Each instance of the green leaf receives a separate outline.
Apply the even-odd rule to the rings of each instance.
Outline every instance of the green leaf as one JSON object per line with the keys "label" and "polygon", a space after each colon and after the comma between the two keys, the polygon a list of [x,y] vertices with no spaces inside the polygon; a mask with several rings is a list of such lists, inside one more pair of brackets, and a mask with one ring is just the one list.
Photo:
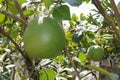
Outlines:
{"label": "green leaf", "polygon": [[72,6],[80,6],[82,2],[82,0],[63,0]]}
{"label": "green leaf", "polygon": [[27,1],[25,0],[18,0],[18,3],[21,5]]}
{"label": "green leaf", "polygon": [[72,20],[75,21],[79,20],[78,19],[78,16],[75,14],[72,15]]}
{"label": "green leaf", "polygon": [[[11,13],[16,14],[18,14],[18,11],[13,0],[9,0],[8,3],[8,9]],[[26,0],[18,0],[18,2],[20,5],[21,7],[22,4],[26,2]]]}
{"label": "green leaf", "polygon": [[4,21],[5,17],[5,15],[4,14],[0,14],[0,23],[2,23]]}
{"label": "green leaf", "polygon": [[109,34],[106,34],[102,37],[107,40],[112,40],[113,39],[113,35]]}
{"label": "green leaf", "polygon": [[70,11],[68,6],[66,5],[61,5],[56,7],[55,7],[53,11],[52,15],[55,19],[59,21],[64,20],[70,20],[71,19],[70,15]]}
{"label": "green leaf", "polygon": [[86,0],[86,3],[89,3],[90,1],[91,0]]}
{"label": "green leaf", "polygon": [[31,10],[27,10],[22,13],[27,17],[30,16],[35,12]]}
{"label": "green leaf", "polygon": [[91,1],[89,0],[82,0],[82,2],[90,3],[89,2]]}
{"label": "green leaf", "polygon": [[40,2],[44,3],[45,7],[48,8],[49,8],[53,1],[54,0],[43,0]]}
{"label": "green leaf", "polygon": [[85,54],[83,53],[79,53],[79,56],[78,56],[82,64],[85,64],[86,59],[87,59]]}
{"label": "green leaf", "polygon": [[94,39],[95,39],[95,37],[94,32],[90,31],[87,31],[86,34],[89,38]]}
{"label": "green leaf", "polygon": [[79,35],[75,33],[74,35],[73,33],[72,39],[74,42],[79,43],[79,42],[83,37],[82,33],[81,35]]}
{"label": "green leaf", "polygon": [[118,10],[120,11],[120,0],[119,3],[117,5]]}
{"label": "green leaf", "polygon": [[8,4],[8,9],[11,13],[16,14],[18,13],[18,11],[13,1],[9,1]]}
{"label": "green leaf", "polygon": [[54,80],[56,75],[55,71],[51,69],[47,68],[42,68],[40,71],[40,75],[39,80]]}
{"label": "green leaf", "polygon": [[17,29],[13,29],[10,34],[10,35],[12,38],[16,38],[18,34],[18,30]]}
{"label": "green leaf", "polygon": [[0,4],[4,3],[3,2],[3,0],[0,0]]}

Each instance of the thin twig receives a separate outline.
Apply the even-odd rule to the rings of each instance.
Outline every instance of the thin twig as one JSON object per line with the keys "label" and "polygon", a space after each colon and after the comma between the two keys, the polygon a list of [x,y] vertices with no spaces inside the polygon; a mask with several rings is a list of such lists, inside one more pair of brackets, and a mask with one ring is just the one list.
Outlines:
{"label": "thin twig", "polygon": [[114,15],[116,19],[119,29],[120,27],[120,15],[116,5],[115,4],[114,0],[110,0],[112,8],[114,11]]}
{"label": "thin twig", "polygon": [[27,22],[24,20],[16,16],[15,15],[8,12],[4,10],[3,11],[0,7],[0,13],[1,13],[17,21],[19,21],[25,25],[27,25]]}
{"label": "thin twig", "polygon": [[[20,14],[21,18],[27,23],[26,17],[24,16],[23,11],[21,8],[21,7],[18,2],[18,0],[13,0],[17,9]],[[23,28],[24,26],[24,31],[26,29],[27,25],[28,24],[24,24]]]}
{"label": "thin twig", "polygon": [[91,73],[96,79],[97,80],[97,77],[95,77],[97,76],[92,74],[95,74],[93,73],[97,71],[91,71],[91,72],[88,73],[81,77],[81,79],[89,75],[89,73],[90,75]]}
{"label": "thin twig", "polygon": [[81,80],[81,78],[78,71],[76,66],[69,53],[69,51],[67,47],[65,47],[65,52],[72,65],[72,66],[74,69],[77,76],[79,80]]}
{"label": "thin twig", "polygon": [[105,19],[107,22],[108,20],[108,22],[112,27],[115,33],[118,38],[119,42],[120,40],[120,35],[118,29],[117,29],[115,24],[108,14],[107,15],[103,8],[99,0],[92,0],[92,1],[96,7]]}
{"label": "thin twig", "polygon": [[20,14],[21,18],[26,21],[26,19],[23,13],[23,9],[22,11],[20,4],[19,6],[18,0],[14,0],[15,5],[17,9]]}

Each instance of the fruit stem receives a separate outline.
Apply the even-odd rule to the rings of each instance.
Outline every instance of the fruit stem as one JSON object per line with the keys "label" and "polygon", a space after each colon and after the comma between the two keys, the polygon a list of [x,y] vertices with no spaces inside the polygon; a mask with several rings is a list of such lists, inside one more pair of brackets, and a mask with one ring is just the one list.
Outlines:
{"label": "fruit stem", "polygon": [[83,65],[84,68],[94,69],[94,70],[98,71],[107,76],[111,78],[111,80],[115,80],[109,72],[102,68],[91,65]]}

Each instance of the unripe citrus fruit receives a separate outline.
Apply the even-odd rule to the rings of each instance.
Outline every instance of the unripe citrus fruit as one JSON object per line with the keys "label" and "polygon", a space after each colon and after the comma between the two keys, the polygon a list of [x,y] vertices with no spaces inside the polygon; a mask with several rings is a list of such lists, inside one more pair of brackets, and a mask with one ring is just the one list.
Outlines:
{"label": "unripe citrus fruit", "polygon": [[88,54],[88,58],[91,60],[98,61],[102,59],[104,55],[104,49],[101,47],[97,45],[92,45],[94,46],[89,47],[87,52]]}
{"label": "unripe citrus fruit", "polygon": [[33,19],[29,24],[24,34],[24,46],[26,51],[28,55],[28,56],[36,58],[53,58],[59,55],[60,55],[61,52],[65,45],[65,36],[63,28],[53,19],[49,17],[45,17],[42,19],[41,19],[38,17],[37,17]]}

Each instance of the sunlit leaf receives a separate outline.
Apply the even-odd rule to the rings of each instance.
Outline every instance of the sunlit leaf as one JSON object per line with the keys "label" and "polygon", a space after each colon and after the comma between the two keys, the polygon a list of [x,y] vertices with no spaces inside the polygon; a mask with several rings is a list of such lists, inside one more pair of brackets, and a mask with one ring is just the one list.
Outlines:
{"label": "sunlit leaf", "polygon": [[85,54],[83,53],[79,53],[79,56],[78,56],[82,64],[85,64],[86,59],[87,59]]}
{"label": "sunlit leaf", "polygon": [[73,33],[69,31],[67,32],[66,33],[66,39],[69,40],[71,39],[73,34],[71,34]]}
{"label": "sunlit leaf", "polygon": [[40,2],[44,3],[45,7],[48,8],[49,8],[53,1],[54,0],[43,0]]}
{"label": "sunlit leaf", "polygon": [[56,75],[55,71],[51,69],[47,68],[42,68],[40,71],[40,75],[39,80],[54,80]]}
{"label": "sunlit leaf", "polygon": [[89,3],[91,1],[89,0],[81,0],[84,2]]}
{"label": "sunlit leaf", "polygon": [[75,21],[79,20],[78,19],[78,16],[75,14],[72,15],[72,20]]}
{"label": "sunlit leaf", "polygon": [[0,4],[4,3],[3,2],[3,0],[0,0]]}
{"label": "sunlit leaf", "polygon": [[4,21],[5,17],[5,15],[4,14],[0,14],[0,23],[2,23]]}
{"label": "sunlit leaf", "polygon": [[74,46],[78,46],[78,43],[72,42],[71,41],[71,45]]}
{"label": "sunlit leaf", "polygon": [[30,10],[26,10],[23,12],[26,17],[30,16],[35,12],[31,10]]}
{"label": "sunlit leaf", "polygon": [[18,0],[18,3],[21,5],[27,1],[25,0]]}

